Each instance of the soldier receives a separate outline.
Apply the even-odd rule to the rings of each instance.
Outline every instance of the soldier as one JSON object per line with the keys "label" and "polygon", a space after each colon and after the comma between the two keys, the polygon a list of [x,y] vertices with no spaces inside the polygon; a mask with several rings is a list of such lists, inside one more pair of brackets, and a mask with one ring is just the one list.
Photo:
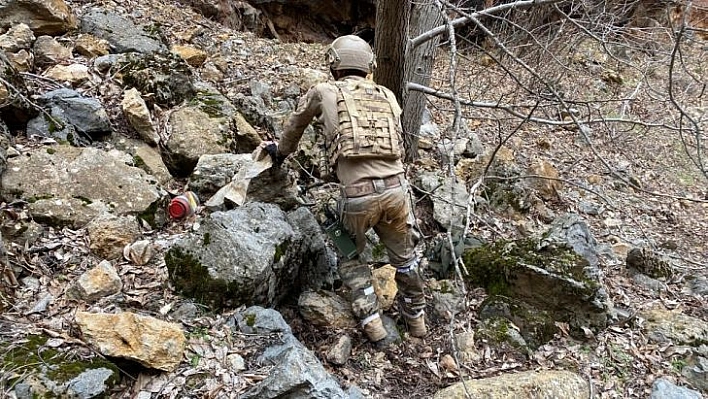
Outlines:
{"label": "soldier", "polygon": [[[327,158],[341,185],[340,214],[344,226],[355,239],[358,255],[365,249],[367,231],[372,227],[387,249],[390,262],[397,270],[395,277],[398,286],[400,309],[412,336],[422,337],[427,334],[424,316],[425,300],[423,290],[424,282],[419,273],[419,260],[414,250],[419,237],[413,224],[414,218],[402,162],[403,152],[400,117],[402,111],[392,91],[365,78],[375,69],[375,60],[371,47],[358,36],[349,35],[335,39],[325,54],[335,81],[314,85],[300,101],[297,109],[285,123],[282,137],[279,143],[264,143],[276,166],[280,165],[288,155],[295,151],[304,130],[314,117],[322,122]],[[382,341],[387,335],[380,316],[377,300],[372,284],[372,274],[369,265],[359,260],[358,256],[341,262],[339,270],[342,281],[352,290],[352,308],[368,338],[373,342]]]}

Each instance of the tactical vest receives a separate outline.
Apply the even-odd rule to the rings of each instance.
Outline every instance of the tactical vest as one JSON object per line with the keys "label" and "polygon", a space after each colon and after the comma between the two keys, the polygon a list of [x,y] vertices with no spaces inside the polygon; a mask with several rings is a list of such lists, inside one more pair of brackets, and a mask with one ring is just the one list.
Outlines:
{"label": "tactical vest", "polygon": [[400,122],[395,112],[397,105],[396,99],[392,92],[367,80],[346,80],[334,82],[337,92],[337,105],[339,126],[326,141],[327,152],[331,166],[336,165],[338,159],[387,159],[394,160],[399,159],[403,156],[402,133]]}

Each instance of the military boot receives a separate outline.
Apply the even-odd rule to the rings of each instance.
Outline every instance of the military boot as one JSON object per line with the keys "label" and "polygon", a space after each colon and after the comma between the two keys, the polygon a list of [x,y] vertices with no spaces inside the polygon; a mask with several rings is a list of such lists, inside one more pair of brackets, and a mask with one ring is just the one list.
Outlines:
{"label": "military boot", "polygon": [[380,317],[376,317],[376,318],[370,321],[363,326],[363,329],[368,339],[372,342],[377,342],[383,340],[388,334],[384,326]]}
{"label": "military boot", "polygon": [[425,337],[427,334],[427,329],[424,315],[414,318],[408,317],[406,316],[404,317],[406,321],[410,335],[414,337],[421,338]]}

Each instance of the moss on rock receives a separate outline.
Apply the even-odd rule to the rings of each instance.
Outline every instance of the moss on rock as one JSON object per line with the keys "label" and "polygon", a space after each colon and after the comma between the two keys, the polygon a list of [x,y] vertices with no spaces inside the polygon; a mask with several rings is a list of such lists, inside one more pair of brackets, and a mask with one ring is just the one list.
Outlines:
{"label": "moss on rock", "polygon": [[587,278],[584,269],[589,263],[571,248],[565,247],[549,247],[537,251],[537,242],[534,238],[513,241],[499,241],[468,249],[463,254],[463,259],[470,273],[468,283],[485,288],[490,294],[509,295],[509,286],[516,277],[515,272],[519,271],[526,266],[538,267],[550,273],[569,278],[582,283],[588,284],[590,288],[596,288],[598,283]]}
{"label": "moss on rock", "polygon": [[213,277],[208,270],[195,255],[178,247],[171,247],[165,255],[165,260],[171,280],[179,292],[217,310],[225,307],[229,307],[236,304],[245,303],[240,287],[236,282],[228,282],[223,279]]}
{"label": "moss on rock", "polygon": [[[114,386],[120,382],[120,371],[116,365],[103,358],[94,358],[82,360],[72,358],[68,352],[63,352],[56,348],[47,345],[48,335],[28,335],[23,342],[15,343],[0,343],[1,369],[15,371],[17,377],[10,378],[8,382],[14,384],[23,379],[38,376],[37,381],[49,380],[54,384],[63,385],[87,370],[101,368],[110,369],[113,373],[110,378],[105,382],[108,387]],[[48,389],[47,392],[33,392],[34,396],[42,395],[47,398],[62,397],[60,393],[54,393]]]}

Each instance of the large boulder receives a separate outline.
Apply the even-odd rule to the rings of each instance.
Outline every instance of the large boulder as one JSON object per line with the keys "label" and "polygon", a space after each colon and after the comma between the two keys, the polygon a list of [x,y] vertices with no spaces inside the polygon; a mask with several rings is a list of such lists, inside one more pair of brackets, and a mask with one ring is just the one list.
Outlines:
{"label": "large boulder", "polygon": [[28,25],[36,35],[61,35],[72,29],[76,28],[76,20],[69,7],[63,0],[7,0],[0,3],[0,27],[5,28],[20,23],[24,23]]}
{"label": "large boulder", "polygon": [[198,106],[189,106],[179,109],[170,115],[171,134],[164,146],[162,153],[165,164],[172,175],[182,177],[189,176],[194,170],[201,156],[208,154],[218,154],[230,152],[234,144],[234,139],[229,120],[222,117],[212,117]]}
{"label": "large boulder", "polygon": [[182,361],[186,344],[186,338],[180,326],[147,316],[143,316],[128,312],[124,312],[117,314],[99,314],[84,312],[76,312],[75,320],[84,338],[104,355],[123,358],[135,361],[146,367],[166,371],[173,371]]}
{"label": "large boulder", "polygon": [[644,325],[647,336],[653,341],[663,343],[671,343],[678,346],[687,345],[696,347],[703,345],[708,344],[708,322],[702,319],[690,316],[679,312],[666,310],[660,307],[656,307],[645,311],[641,315],[646,321]]}
{"label": "large boulder", "polygon": [[176,242],[164,255],[171,279],[178,290],[187,295],[215,307],[232,306],[243,304],[271,305],[276,303],[291,291],[299,273],[298,265],[293,257],[291,246],[301,239],[286,219],[286,214],[274,204],[248,203],[242,207],[226,212],[214,212],[202,221],[198,230]]}
{"label": "large boulder", "polygon": [[[520,301],[531,308],[525,312],[533,315],[548,314],[548,322],[551,326],[556,321],[568,322],[575,332],[581,332],[584,327],[602,329],[614,315],[613,307],[601,279],[601,273],[599,269],[597,244],[585,223],[576,215],[568,215],[555,222],[543,236],[513,241],[500,241],[465,250],[463,258],[470,274],[467,281],[473,285],[483,287],[491,294]],[[516,304],[510,303],[510,308],[517,308]]]}
{"label": "large boulder", "polygon": [[511,399],[522,398],[551,399],[557,398],[572,399],[583,399],[588,397],[591,391],[585,378],[569,371],[528,371],[517,373],[508,373],[495,377],[473,380],[457,383],[438,392],[434,395],[434,399],[462,399],[470,397],[475,398]]}
{"label": "large boulder", "polygon": [[[163,196],[162,190],[158,188],[153,178],[140,169],[127,164],[131,159],[125,154],[118,151],[107,152],[93,148],[81,148],[62,145],[53,147],[35,149],[22,156],[8,159],[8,169],[2,176],[0,195],[6,201],[18,198],[22,198],[31,202],[42,200],[78,200],[87,206],[100,202],[110,209],[117,215],[137,215],[149,221],[154,220],[158,206],[158,202]],[[74,222],[66,223],[78,227]],[[103,210],[97,207],[96,212]]]}
{"label": "large boulder", "polygon": [[95,8],[87,11],[81,18],[81,30],[107,41],[117,53],[132,52],[149,53],[158,52],[166,52],[167,48],[156,35],[148,34],[148,31],[137,25],[127,18],[119,14],[101,9]]}
{"label": "large boulder", "polygon": [[274,366],[265,379],[242,395],[242,399],[276,398],[283,397],[321,399],[348,399],[349,395],[345,394],[335,378],[327,372],[317,357],[291,334],[283,335],[282,344],[269,347],[258,359],[258,363],[263,366]]}
{"label": "large boulder", "polygon": [[256,306],[252,306],[244,310],[237,312],[234,317],[227,322],[232,328],[246,334],[269,334],[278,333],[275,342],[264,351],[257,361],[262,366],[269,368],[268,376],[262,381],[244,393],[241,397],[255,399],[288,397],[293,398],[305,398],[324,399],[349,398],[344,393],[334,377],[327,372],[316,356],[293,336],[290,328],[277,311]]}
{"label": "large boulder", "polygon": [[97,99],[84,97],[79,93],[70,89],[59,89],[43,94],[37,102],[49,110],[48,114],[41,114],[27,123],[27,134],[49,137],[76,145],[86,144],[92,140],[101,139],[112,132],[110,121],[104,107]]}
{"label": "large boulder", "polygon": [[150,98],[148,107],[154,103],[167,107],[174,107],[186,101],[191,101],[197,93],[195,86],[195,79],[192,71],[188,64],[177,55],[170,53],[150,53],[146,54],[131,52],[121,58],[115,57],[121,71],[124,84],[128,87],[134,87],[143,95]]}
{"label": "large boulder", "polygon": [[202,221],[198,230],[178,241],[166,252],[165,258],[171,279],[178,290],[189,296],[215,307],[234,306],[242,304],[254,304],[269,305],[277,303],[288,294],[300,289],[316,290],[332,286],[336,256],[326,245],[312,214],[305,208],[300,208],[286,215],[277,205],[253,202],[227,212],[214,212]]}

